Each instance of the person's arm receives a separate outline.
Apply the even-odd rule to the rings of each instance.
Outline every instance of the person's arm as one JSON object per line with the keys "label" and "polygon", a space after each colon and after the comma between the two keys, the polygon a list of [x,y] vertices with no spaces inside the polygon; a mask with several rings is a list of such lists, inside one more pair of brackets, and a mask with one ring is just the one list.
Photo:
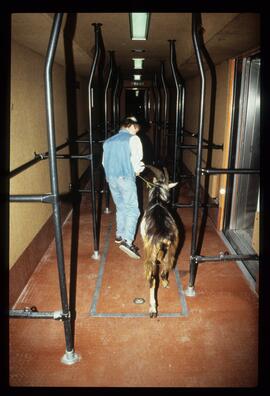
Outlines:
{"label": "person's arm", "polygon": [[143,151],[141,141],[139,137],[135,135],[130,138],[131,160],[131,161],[135,174],[136,172],[136,175],[140,174],[145,168],[145,165],[142,160],[143,156]]}

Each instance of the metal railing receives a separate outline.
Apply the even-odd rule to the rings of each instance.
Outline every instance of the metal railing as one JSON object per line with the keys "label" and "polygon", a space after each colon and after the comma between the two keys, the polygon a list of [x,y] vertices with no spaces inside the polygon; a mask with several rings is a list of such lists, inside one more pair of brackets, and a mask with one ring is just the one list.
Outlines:
{"label": "metal railing", "polygon": [[[45,99],[47,128],[48,150],[47,156],[49,163],[51,193],[40,195],[20,195],[10,196],[10,202],[34,202],[47,203],[52,204],[57,261],[58,273],[62,310],[54,312],[38,312],[34,309],[16,310],[9,310],[9,316],[19,318],[42,318],[44,319],[51,318],[63,321],[66,346],[66,352],[62,358],[62,362],[69,365],[76,362],[81,358],[74,351],[74,337],[72,333],[71,320],[75,320],[71,316],[68,299],[65,270],[61,222],[60,198],[58,182],[58,176],[56,158],[55,127],[53,103],[52,69],[59,36],[63,17],[63,13],[56,13],[54,18],[45,60],[45,71],[44,75],[45,81]],[[12,172],[10,176],[14,176],[28,168],[43,158],[37,156],[34,160],[30,161]],[[65,147],[66,143],[58,147],[58,149]]]}
{"label": "metal railing", "polygon": [[207,262],[209,261],[216,262],[232,260],[259,260],[258,255],[232,255],[220,254],[216,256],[202,256],[198,254],[198,242],[197,238],[198,230],[198,210],[200,206],[200,187],[201,175],[226,174],[259,174],[259,169],[240,169],[230,168],[226,169],[216,168],[202,168],[203,131],[205,100],[205,87],[206,81],[202,55],[203,54],[211,70],[212,65],[210,63],[211,59],[204,46],[202,34],[201,15],[197,13],[192,13],[192,36],[195,53],[200,75],[200,101],[198,127],[197,142],[197,151],[195,177],[195,192],[193,210],[193,219],[191,244],[190,267],[189,285],[185,292],[187,296],[195,296],[195,281],[199,262],[200,263]]}
{"label": "metal railing", "polygon": [[[181,164],[182,153],[178,151],[180,141],[182,143],[182,135],[181,131],[183,126],[184,118],[183,108],[184,102],[184,93],[185,95],[184,86],[184,81],[178,70],[177,65],[175,45],[175,40],[169,40],[170,48],[170,64],[174,82],[176,91],[175,114],[174,139],[174,145],[173,168],[173,182],[177,181],[177,163]],[[174,188],[172,195],[172,202],[175,203],[176,197],[175,198],[176,193]]]}
{"label": "metal railing", "polygon": [[[98,143],[102,143],[108,136],[108,88],[111,82],[113,71],[116,75],[116,69],[115,62],[113,58],[113,52],[110,52],[110,69],[104,90],[104,126],[102,120],[99,119],[98,128],[104,127],[104,139],[93,139],[93,127],[94,91],[93,84],[94,76],[97,69],[100,82],[104,61],[104,54],[100,54],[104,50],[101,32],[101,24],[97,23],[93,23],[95,36],[95,52],[90,72],[88,87],[89,115],[89,130],[78,136],[70,142],[70,138],[64,143],[56,147],[53,101],[52,70],[56,50],[61,28],[63,13],[55,14],[45,60],[45,98],[47,126],[48,151],[44,153],[34,153],[34,158],[10,172],[9,178],[14,177],[40,161],[48,159],[49,165],[51,188],[51,193],[39,194],[9,195],[9,202],[31,202],[51,204],[53,211],[54,230],[55,238],[57,263],[62,309],[61,311],[38,311],[35,306],[25,308],[20,310],[12,309],[8,311],[11,318],[48,319],[53,319],[63,321],[66,346],[66,352],[62,358],[62,362],[69,365],[74,363],[80,360],[80,356],[74,352],[74,336],[72,328],[72,323],[75,319],[75,315],[71,309],[68,301],[65,271],[61,219],[60,200],[69,196],[73,193],[71,192],[59,194],[57,164],[58,159],[78,160],[80,159],[90,161],[90,189],[77,189],[77,193],[84,193],[86,192],[91,194],[93,226],[93,239],[94,251],[92,258],[99,259],[99,237],[98,232],[95,181],[93,144]],[[79,143],[88,144],[89,152],[85,154],[57,154],[57,152],[73,143]],[[117,100],[117,92],[114,86],[114,96]],[[119,72],[116,85],[119,88]],[[114,120],[116,122],[116,114]],[[88,134],[88,138],[84,137]]]}

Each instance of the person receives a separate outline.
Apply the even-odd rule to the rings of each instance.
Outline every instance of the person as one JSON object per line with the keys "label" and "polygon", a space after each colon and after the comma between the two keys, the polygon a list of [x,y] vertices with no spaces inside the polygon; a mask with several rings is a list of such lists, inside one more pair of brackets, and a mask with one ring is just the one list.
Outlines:
{"label": "person", "polygon": [[145,165],[143,161],[143,151],[140,139],[136,134],[140,131],[140,125],[136,117],[130,116],[123,119],[121,123],[119,132],[104,141],[103,146],[103,157],[102,162],[105,172],[106,179],[108,183],[111,194],[116,207],[116,233],[115,242],[119,244],[119,248],[133,258],[137,259],[141,258],[137,248],[133,243],[135,235],[138,219],[140,215],[136,182],[136,177],[145,169]]}

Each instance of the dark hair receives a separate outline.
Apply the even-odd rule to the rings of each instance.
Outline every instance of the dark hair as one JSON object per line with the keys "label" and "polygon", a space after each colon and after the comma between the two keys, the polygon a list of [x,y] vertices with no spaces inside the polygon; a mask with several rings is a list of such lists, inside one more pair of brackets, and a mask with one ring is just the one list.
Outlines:
{"label": "dark hair", "polygon": [[123,118],[120,125],[122,127],[130,127],[132,125],[137,125],[139,126],[140,124],[137,119],[137,118],[133,116],[130,116]]}

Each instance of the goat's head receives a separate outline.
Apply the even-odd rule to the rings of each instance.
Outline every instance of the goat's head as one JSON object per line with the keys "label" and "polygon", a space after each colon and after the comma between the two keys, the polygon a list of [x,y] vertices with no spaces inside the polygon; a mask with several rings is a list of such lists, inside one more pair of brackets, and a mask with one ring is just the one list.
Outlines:
{"label": "goat's head", "polygon": [[157,168],[151,165],[146,165],[146,167],[150,169],[154,174],[153,181],[154,186],[150,189],[149,194],[149,198],[150,200],[155,197],[157,197],[157,193],[158,194],[160,199],[165,202],[169,202],[170,193],[170,189],[174,187],[179,183],[177,182],[170,182],[169,179],[169,175],[167,170],[164,166],[162,170]]}

